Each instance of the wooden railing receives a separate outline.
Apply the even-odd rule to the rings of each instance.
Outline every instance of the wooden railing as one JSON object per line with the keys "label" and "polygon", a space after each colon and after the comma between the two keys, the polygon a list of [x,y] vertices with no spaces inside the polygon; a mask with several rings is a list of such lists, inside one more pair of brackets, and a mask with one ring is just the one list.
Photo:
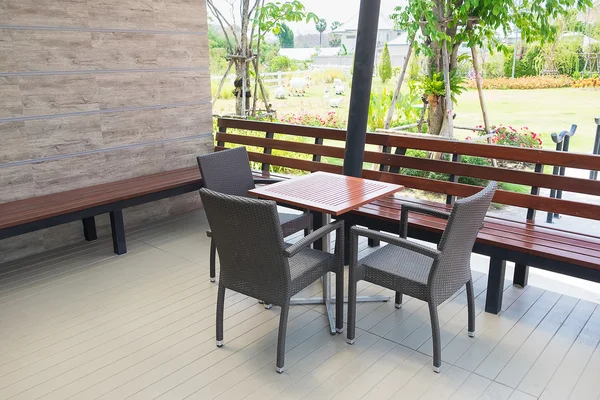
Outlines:
{"label": "wooden railing", "polygon": [[[477,192],[481,187],[459,183],[457,177],[468,177],[531,186],[530,193],[520,193],[504,190],[497,190],[494,202],[528,209],[527,219],[533,219],[537,210],[600,220],[600,207],[597,203],[548,198],[539,195],[539,188],[546,188],[596,196],[600,196],[600,181],[543,174],[544,165],[594,170],[600,169],[600,156],[455,141],[444,140],[424,135],[396,135],[368,133],[367,144],[382,147],[382,152],[370,150],[365,151],[365,162],[381,165],[378,171],[363,169],[363,177],[403,185],[408,188],[434,192],[447,195],[448,202],[453,202],[455,197],[465,197]],[[339,165],[324,162],[322,157],[343,159],[346,131],[324,128],[230,119],[219,119],[216,150],[223,150],[227,144],[251,146],[255,148],[263,148],[262,152],[249,151],[251,161],[261,163],[264,169],[272,165],[312,172],[317,171],[341,173],[342,169]],[[534,171],[468,164],[461,162],[464,155],[505,160],[535,165]],[[449,174],[449,181],[404,175],[400,173],[402,168]],[[452,161],[412,157],[405,154],[410,149],[449,154]],[[311,155],[311,159],[295,159],[271,154],[273,150],[283,150]],[[310,143],[287,140],[277,134],[292,135],[311,139]],[[264,137],[250,136],[241,131],[232,132],[233,129],[265,133]]]}

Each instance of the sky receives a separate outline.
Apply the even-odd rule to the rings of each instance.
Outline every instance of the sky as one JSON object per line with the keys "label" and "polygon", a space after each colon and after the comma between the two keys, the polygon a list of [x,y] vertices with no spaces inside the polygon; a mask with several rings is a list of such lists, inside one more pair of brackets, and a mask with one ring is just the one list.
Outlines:
{"label": "sky", "polygon": [[[321,18],[325,18],[329,25],[333,21],[337,20],[341,22],[345,22],[358,14],[360,4],[360,0],[301,0],[307,10],[315,13]],[[386,17],[393,13],[394,8],[398,5],[402,4],[403,0],[381,0],[381,14]],[[311,24],[292,24],[291,26],[295,33],[300,34],[313,33],[317,33],[312,22]],[[215,4],[218,4],[219,10],[230,15],[230,7],[226,0],[215,0]],[[234,8],[239,13],[239,6]],[[373,1],[371,0],[362,0],[365,1]],[[239,18],[239,14],[235,18]]]}

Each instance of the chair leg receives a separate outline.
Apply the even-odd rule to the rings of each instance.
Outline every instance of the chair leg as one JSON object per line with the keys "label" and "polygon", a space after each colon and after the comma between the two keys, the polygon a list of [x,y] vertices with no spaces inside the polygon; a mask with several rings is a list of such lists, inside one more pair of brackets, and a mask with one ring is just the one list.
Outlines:
{"label": "chair leg", "polygon": [[340,271],[336,271],[336,322],[336,333],[343,333],[344,323],[344,282],[343,265]]}
{"label": "chair leg", "polygon": [[356,311],[357,282],[354,279],[352,272],[350,272],[350,277],[348,287],[348,297],[347,330],[347,343],[354,344],[355,340]]}
{"label": "chair leg", "polygon": [[401,292],[396,292],[395,297],[395,308],[399,309],[402,307],[403,295]]}
{"label": "chair leg", "polygon": [[485,311],[493,314],[497,314],[501,311],[502,307],[503,290],[505,277],[506,261],[501,259],[491,258],[490,263],[487,288]]}
{"label": "chair leg", "polygon": [[217,302],[216,325],[216,341],[217,347],[222,347],[224,343],[223,338],[223,326],[224,308],[225,292],[226,288],[222,285],[219,285],[218,289]]}
{"label": "chair leg", "polygon": [[434,372],[439,373],[441,365],[441,343],[439,322],[437,306],[430,302],[428,304],[430,313],[432,333],[433,351],[433,368]]}
{"label": "chair leg", "polygon": [[285,346],[287,326],[289,307],[289,301],[288,304],[282,305],[281,310],[279,328],[277,350],[277,356],[276,371],[281,374],[284,370],[285,354]]}
{"label": "chair leg", "polygon": [[214,283],[216,280],[216,246],[213,239],[211,239],[210,250],[210,281]]}
{"label": "chair leg", "polygon": [[475,307],[474,294],[473,283],[472,279],[467,282],[466,287],[468,306],[468,333],[469,337],[475,337]]}

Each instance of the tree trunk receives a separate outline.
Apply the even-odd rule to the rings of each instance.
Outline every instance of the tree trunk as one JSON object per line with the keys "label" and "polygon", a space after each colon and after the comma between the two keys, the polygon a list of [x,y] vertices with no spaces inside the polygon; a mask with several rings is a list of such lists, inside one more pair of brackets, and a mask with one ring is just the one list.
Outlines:
{"label": "tree trunk", "polygon": [[[483,94],[482,83],[482,78],[480,69],[479,65],[479,61],[476,47],[472,45],[471,50],[473,60],[473,64],[475,75],[476,84],[484,123],[484,129],[487,136],[491,133],[488,116]],[[497,168],[497,159],[491,159],[492,165]],[[487,143],[491,144],[492,142],[491,137],[487,137]]]}
{"label": "tree trunk", "polygon": [[213,99],[212,103],[213,107],[214,107],[222,89],[225,81],[233,64],[232,60],[229,60],[228,68],[227,69],[222,79],[219,84],[218,88]]}
{"label": "tree trunk", "polygon": [[414,42],[414,36],[410,42],[407,55],[404,62],[402,71],[399,77],[397,84],[387,116],[384,125],[384,129],[388,129],[390,128],[395,109],[395,106],[398,100],[403,82],[407,71],[412,53],[413,46]]}
{"label": "tree trunk", "polygon": [[429,104],[428,111],[427,122],[428,120],[428,133],[435,135],[439,135],[441,134],[445,116],[446,112],[446,108],[445,101],[444,97],[439,97],[434,95],[430,95],[428,99]]}
{"label": "tree trunk", "polygon": [[239,48],[237,54],[240,57],[235,59],[236,65],[236,79],[241,81],[242,85],[237,92],[236,101],[236,114],[239,116],[245,116],[245,112],[248,108],[248,103],[246,98],[247,84],[247,74],[248,72],[246,59],[248,56],[248,37],[250,0],[243,0],[241,14],[242,22],[241,27]]}
{"label": "tree trunk", "polygon": [[[243,87],[236,87],[236,115],[241,116],[243,115],[243,110],[244,102],[243,96],[244,94]],[[244,67],[245,62],[238,58],[235,59],[236,75],[236,81],[244,83],[244,79],[243,78],[244,74],[244,70],[243,65]]]}

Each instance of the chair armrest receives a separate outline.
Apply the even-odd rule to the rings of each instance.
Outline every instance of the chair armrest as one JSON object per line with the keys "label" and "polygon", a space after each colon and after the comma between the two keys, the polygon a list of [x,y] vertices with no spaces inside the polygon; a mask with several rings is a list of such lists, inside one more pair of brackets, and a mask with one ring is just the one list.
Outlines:
{"label": "chair armrest", "polygon": [[448,220],[451,214],[448,212],[414,204],[408,204],[402,201],[401,205],[400,228],[400,237],[404,238],[408,238],[408,218],[409,212],[413,212],[428,215],[439,218]]}
{"label": "chair armrest", "polygon": [[318,240],[322,238],[335,230],[343,230],[344,225],[344,221],[340,220],[329,224],[322,227],[317,230],[312,232],[291,246],[284,250],[284,254],[288,257],[292,257],[304,248],[309,246]]}
{"label": "chair armrest", "polygon": [[256,185],[271,184],[272,184],[284,181],[284,179],[270,178],[254,178],[254,182]]}
{"label": "chair armrest", "polygon": [[441,251],[413,242],[411,242],[405,239],[376,231],[357,227],[352,227],[350,231],[351,241],[355,244],[357,249],[358,237],[361,236],[382,241],[393,245],[407,249],[431,258],[435,260],[441,255]]}
{"label": "chair armrest", "polygon": [[428,215],[443,219],[448,219],[450,216],[450,212],[444,211],[429,207],[412,204],[407,204],[403,202],[401,204],[401,209],[403,210],[405,209],[410,212],[414,212]]}

